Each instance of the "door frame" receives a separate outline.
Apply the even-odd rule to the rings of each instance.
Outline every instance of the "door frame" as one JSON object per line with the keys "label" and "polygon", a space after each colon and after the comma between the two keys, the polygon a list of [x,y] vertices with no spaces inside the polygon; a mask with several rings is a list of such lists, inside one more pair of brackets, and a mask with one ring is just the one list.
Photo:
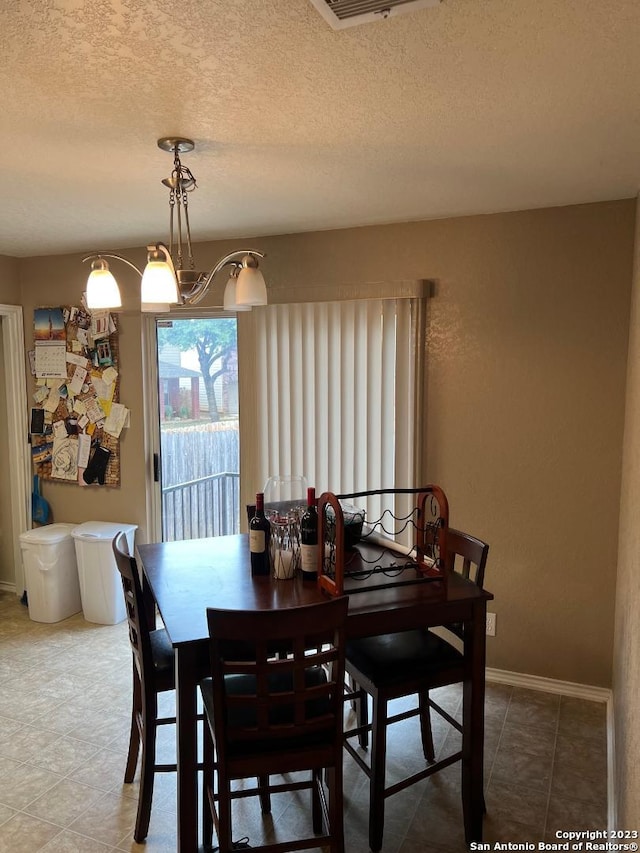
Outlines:
{"label": "door frame", "polygon": [[142,313],[142,354],[144,445],[146,496],[146,529],[149,542],[162,542],[161,489],[161,480],[154,481],[155,468],[154,459],[159,458],[160,444],[157,353],[156,319],[168,315]]}
{"label": "door frame", "polygon": [[154,459],[160,459],[161,440],[160,435],[160,416],[158,390],[158,361],[156,327],[156,320],[208,319],[235,318],[238,323],[238,314],[218,309],[182,309],[178,312],[164,313],[142,313],[142,362],[143,384],[144,445],[146,478],[146,522],[149,542],[162,542],[162,524],[161,462],[159,462],[159,477],[156,483]]}
{"label": "door frame", "polygon": [[9,460],[9,478],[12,498],[11,503],[11,531],[14,560],[15,593],[22,596],[25,586],[20,544],[20,535],[32,527],[31,508],[31,457],[28,439],[28,429],[23,308],[19,306],[0,304],[0,319],[2,329]]}

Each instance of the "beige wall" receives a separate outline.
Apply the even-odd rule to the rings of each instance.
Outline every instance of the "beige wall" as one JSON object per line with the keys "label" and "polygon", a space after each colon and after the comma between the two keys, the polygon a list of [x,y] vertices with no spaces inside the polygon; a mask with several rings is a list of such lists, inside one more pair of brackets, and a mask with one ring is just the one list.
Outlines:
{"label": "beige wall", "polygon": [[18,259],[8,257],[0,255],[0,304],[16,305],[20,303],[19,265],[20,263]]}
{"label": "beige wall", "polygon": [[[198,265],[207,269],[225,252],[242,244],[268,252],[264,268],[274,300],[330,284],[433,278],[438,283],[430,308],[428,339],[428,409],[424,479],[442,484],[450,499],[452,524],[474,533],[491,543],[486,585],[496,595],[497,637],[488,641],[490,666],[606,687],[611,681],[614,597],[628,321],[635,213],[634,202],[623,201],[518,213],[216,243],[197,246]],[[140,321],[135,306],[136,281],[124,271],[126,307],[122,322],[122,401],[132,409],[132,425],[122,443],[122,488],[116,491],[84,490],[62,484],[46,484],[45,491],[58,520],[100,519],[144,522],[144,458],[141,417]],[[31,341],[31,311],[36,305],[77,301],[86,273],[75,256],[21,261],[27,340]],[[208,302],[219,304],[219,290]],[[243,453],[250,451],[245,431]]]}
{"label": "beige wall", "polygon": [[624,434],[619,549],[615,619],[614,663],[613,680],[614,697],[616,790],[618,811],[617,827],[634,828],[640,825],[640,714],[638,699],[640,692],[640,527],[638,520],[640,513],[640,216],[637,216],[627,383],[626,413]]}

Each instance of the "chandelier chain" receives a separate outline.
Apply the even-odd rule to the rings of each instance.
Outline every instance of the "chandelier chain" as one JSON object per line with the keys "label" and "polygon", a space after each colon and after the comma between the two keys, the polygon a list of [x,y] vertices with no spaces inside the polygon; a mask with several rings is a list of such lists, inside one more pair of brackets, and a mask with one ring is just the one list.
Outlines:
{"label": "chandelier chain", "polygon": [[[189,269],[194,271],[195,265],[192,248],[187,192],[194,190],[197,186],[195,178],[190,169],[182,164],[179,155],[179,147],[177,144],[174,149],[174,167],[171,178],[168,182],[170,186],[170,253],[173,254],[174,238],[175,233],[176,268],[183,269],[183,213]],[[174,232],[174,211],[176,211],[177,227]]]}
{"label": "chandelier chain", "polygon": [[172,175],[173,181],[172,192],[177,200],[177,242],[176,251],[177,255],[176,259],[177,263],[176,265],[178,269],[182,269],[183,264],[182,249],[182,232],[181,213],[182,177],[182,166],[179,155],[179,146],[174,147],[174,167]]}
{"label": "chandelier chain", "polygon": [[183,186],[182,197],[182,201],[184,209],[185,223],[186,231],[189,266],[191,270],[195,269],[195,263],[192,250],[190,224],[188,206],[187,192]]}
{"label": "chandelier chain", "polygon": [[177,197],[177,244],[176,248],[177,260],[177,268],[182,270],[183,266],[182,239],[182,227],[181,204],[181,198],[180,193],[176,193]]}
{"label": "chandelier chain", "polygon": [[173,257],[174,243],[174,220],[175,198],[175,192],[173,188],[171,188],[169,198],[170,213],[169,234],[169,252]]}

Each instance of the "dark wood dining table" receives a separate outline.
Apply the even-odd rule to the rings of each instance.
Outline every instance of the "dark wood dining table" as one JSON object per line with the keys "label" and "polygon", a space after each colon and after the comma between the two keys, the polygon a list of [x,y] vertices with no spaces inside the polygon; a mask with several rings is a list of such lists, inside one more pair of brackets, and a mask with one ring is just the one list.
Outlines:
{"label": "dark wood dining table", "polygon": [[[240,535],[143,545],[137,547],[144,582],[151,590],[175,652],[177,738],[177,853],[196,853],[204,848],[199,847],[197,744],[197,696],[198,682],[208,650],[207,607],[249,610],[280,609],[317,602],[326,596],[313,581],[285,580],[251,576],[248,535]],[[494,596],[453,572],[446,585],[439,581],[356,592],[349,596],[347,631],[348,637],[360,637],[456,622],[465,624],[464,658],[466,674],[463,686],[462,794],[466,842],[482,841],[483,801],[483,769],[486,602]]]}

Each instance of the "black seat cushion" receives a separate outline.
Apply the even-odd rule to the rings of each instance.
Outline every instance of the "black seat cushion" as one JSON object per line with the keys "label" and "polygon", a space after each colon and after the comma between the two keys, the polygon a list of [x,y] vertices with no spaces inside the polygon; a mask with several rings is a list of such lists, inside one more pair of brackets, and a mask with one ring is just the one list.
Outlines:
{"label": "black seat cushion", "polygon": [[[305,737],[271,738],[239,742],[234,746],[231,742],[229,746],[234,753],[241,754],[256,752],[270,752],[332,742],[332,730],[311,733]],[[241,674],[225,675],[225,687],[227,695],[254,695],[256,688],[255,676]],[[228,726],[251,729],[256,726],[255,710],[250,706],[240,706],[228,711]],[[293,680],[291,671],[269,675],[269,691],[273,693],[281,693],[293,691]],[[293,706],[285,703],[273,707],[269,714],[269,724],[275,726],[291,724],[293,720]],[[306,703],[306,715],[308,720],[322,716],[330,710],[327,698],[319,698]],[[327,677],[322,667],[316,666],[305,669],[305,686],[310,687],[327,684]],[[212,678],[202,680],[200,685],[206,712],[213,720],[213,697]]]}
{"label": "black seat cushion", "polygon": [[[256,686],[255,676],[250,675],[234,674],[225,677],[225,688],[227,695],[241,696],[255,694]],[[253,728],[256,724],[255,712],[253,706],[240,707],[229,713],[228,724],[235,727]],[[289,671],[270,675],[268,680],[270,693],[285,693],[293,690],[293,674]],[[284,725],[293,723],[293,706],[288,704],[274,706],[269,713],[269,725]],[[316,666],[305,669],[305,687],[312,687],[327,683],[326,674],[322,668]],[[321,716],[329,710],[328,701],[324,698],[306,702],[306,719]]]}
{"label": "black seat cushion", "polygon": [[401,683],[424,670],[435,672],[461,663],[463,659],[462,654],[447,642],[428,630],[413,630],[409,631],[381,635],[348,641],[346,647],[346,659],[373,683],[379,686]]}
{"label": "black seat cushion", "polygon": [[173,673],[174,669],[174,652],[172,646],[165,629],[157,629],[149,633],[154,670],[157,674]]}

